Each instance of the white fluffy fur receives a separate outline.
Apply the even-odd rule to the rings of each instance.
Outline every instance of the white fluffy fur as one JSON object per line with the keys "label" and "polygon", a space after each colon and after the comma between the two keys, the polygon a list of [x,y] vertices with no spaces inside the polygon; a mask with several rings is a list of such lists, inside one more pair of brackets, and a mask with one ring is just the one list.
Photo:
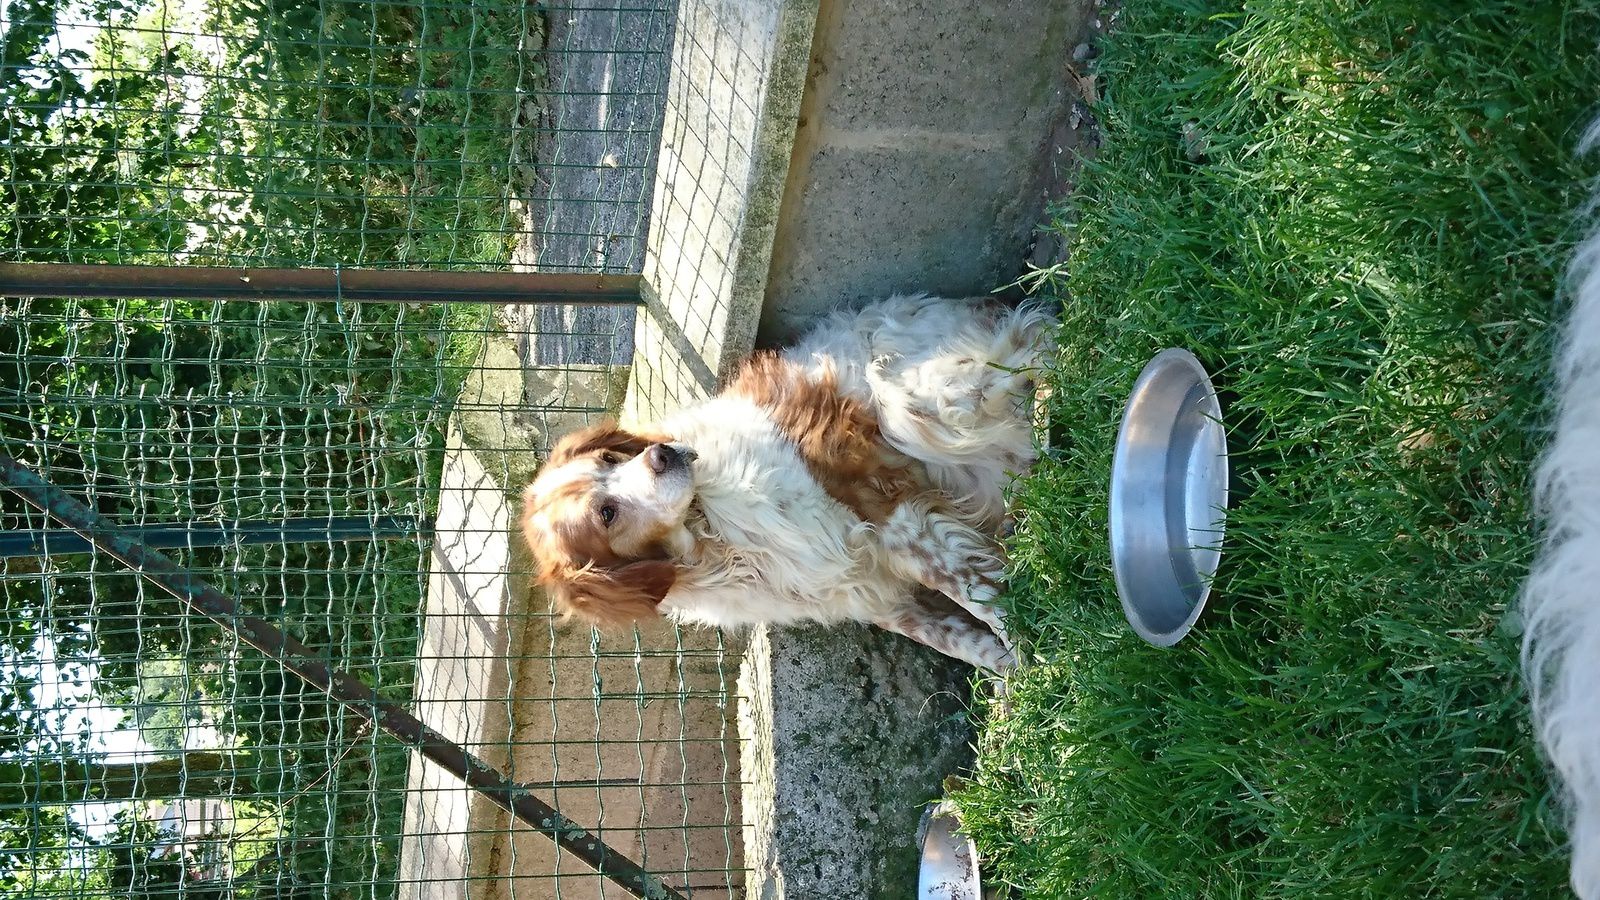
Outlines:
{"label": "white fluffy fur", "polygon": [[1027,470],[1034,458],[1030,396],[1024,396],[1049,340],[1049,317],[1037,307],[1026,306],[1000,318],[993,307],[918,295],[892,298],[857,312],[839,312],[821,321],[786,357],[818,368],[832,366],[843,391],[873,405],[885,436],[894,447],[926,465],[937,486],[953,498],[964,521],[980,529],[993,529],[1005,517],[1004,492],[1014,474]]}
{"label": "white fluffy fur", "polygon": [[842,391],[871,405],[891,446],[924,465],[942,503],[903,503],[885,523],[863,523],[811,478],[801,457],[762,409],[743,397],[723,396],[665,419],[659,428],[699,455],[694,467],[695,503],[686,523],[695,538],[693,550],[678,562],[678,579],[660,606],[675,619],[719,626],[856,620],[894,629],[975,664],[998,669],[1011,665],[1010,653],[997,643],[974,641],[953,622],[912,612],[917,585],[937,589],[998,630],[999,615],[985,605],[1004,566],[993,540],[1004,516],[1003,496],[1008,481],[1034,459],[1026,389],[1046,339],[1048,317],[1036,310],[997,310],[990,305],[917,296],[892,298],[855,313],[837,313],[782,355],[818,376],[831,369]]}
{"label": "white fluffy fur", "polygon": [[[1544,517],[1545,545],[1524,590],[1522,609],[1525,631],[1523,657],[1538,736],[1564,789],[1572,846],[1571,884],[1578,897],[1600,899],[1600,233],[1594,233],[1581,245],[1573,265],[1574,300],[1556,362],[1559,407],[1553,438],[1538,468],[1538,495]],[[1600,136],[1598,122],[1585,142],[1592,146]]]}
{"label": "white fluffy fur", "polygon": [[662,607],[678,620],[735,628],[764,622],[781,625],[809,620],[827,624],[850,620],[869,621],[899,605],[900,585],[868,575],[879,570],[872,530],[834,500],[808,475],[799,454],[758,407],[740,398],[722,397],[666,420],[662,427],[699,454],[694,471],[697,513],[686,522],[697,543]]}

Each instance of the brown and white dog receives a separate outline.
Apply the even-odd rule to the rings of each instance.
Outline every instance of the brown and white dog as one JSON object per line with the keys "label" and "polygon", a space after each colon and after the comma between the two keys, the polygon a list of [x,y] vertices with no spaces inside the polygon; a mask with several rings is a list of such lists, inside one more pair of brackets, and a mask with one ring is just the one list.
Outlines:
{"label": "brown and white dog", "polygon": [[[852,620],[876,624],[975,665],[1002,672],[1015,664],[995,600],[1006,564],[996,539],[1004,521],[1006,484],[1033,463],[1032,376],[1047,345],[1049,317],[1037,309],[906,295],[828,317],[797,345],[781,353],[757,353],[718,396],[635,433],[607,422],[560,439],[524,498],[522,530],[538,561],[537,577],[557,610],[605,627],[664,614],[680,621],[727,627]],[[931,602],[930,590],[955,603]]]}

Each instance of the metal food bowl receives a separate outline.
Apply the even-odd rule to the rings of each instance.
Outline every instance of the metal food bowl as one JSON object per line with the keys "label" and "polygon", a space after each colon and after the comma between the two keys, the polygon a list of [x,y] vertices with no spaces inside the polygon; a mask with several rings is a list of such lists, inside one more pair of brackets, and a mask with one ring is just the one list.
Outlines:
{"label": "metal food bowl", "polygon": [[932,804],[925,808],[920,826],[921,859],[916,897],[920,900],[981,900],[982,896],[977,852],[973,841],[959,830],[959,824],[952,804],[947,800]]}
{"label": "metal food bowl", "polygon": [[1210,379],[1198,360],[1186,350],[1174,348],[1161,351],[1144,367],[1130,395],[1116,443],[1110,489],[1110,539],[1116,585],[1126,617],[1138,635],[1156,646],[1171,646],[1188,633],[1203,610],[1220,559],[1228,492],[1228,459],[1220,406]]}

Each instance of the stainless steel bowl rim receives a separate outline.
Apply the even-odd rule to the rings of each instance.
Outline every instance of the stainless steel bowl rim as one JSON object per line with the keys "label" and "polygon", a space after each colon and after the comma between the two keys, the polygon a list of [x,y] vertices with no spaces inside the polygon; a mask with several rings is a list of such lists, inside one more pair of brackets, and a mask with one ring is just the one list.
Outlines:
{"label": "stainless steel bowl rim", "polygon": [[[1213,384],[1200,361],[1184,348],[1168,348],[1156,354],[1145,366],[1131,391],[1121,420],[1113,460],[1110,493],[1109,525],[1114,574],[1120,601],[1130,625],[1141,638],[1157,646],[1170,647],[1189,633],[1204,609],[1211,590],[1210,579],[1219,558],[1227,495],[1228,463],[1220,407]],[[1168,558],[1183,559],[1204,577],[1196,584],[1182,585],[1174,574],[1170,590],[1193,592],[1192,607],[1180,621],[1160,628],[1149,625],[1151,605],[1162,603],[1171,608],[1174,596],[1153,597],[1150,580],[1165,581],[1165,570],[1151,575],[1151,542],[1131,540],[1135,523],[1129,520],[1129,510],[1140,508],[1129,496],[1139,496],[1147,509],[1151,505],[1149,495],[1134,493],[1139,489],[1152,490],[1157,478],[1162,491],[1160,523],[1139,520],[1145,536],[1160,529],[1168,539],[1163,549]],[[1198,548],[1193,544],[1178,551],[1170,537],[1179,526],[1173,521],[1174,493],[1184,496],[1183,509],[1186,536],[1194,532],[1190,507],[1196,494],[1220,501],[1213,519],[1215,539],[1211,548]],[[1192,427],[1190,455],[1202,450],[1204,441],[1214,442],[1217,451],[1199,474],[1193,473],[1192,457],[1182,471],[1181,484],[1174,484],[1174,434],[1181,423]],[[1162,474],[1133,473],[1131,460],[1151,452],[1148,442],[1135,450],[1136,434],[1148,440],[1151,429],[1166,428]],[[1158,392],[1179,393],[1176,412],[1161,421],[1133,422],[1135,415],[1150,415],[1149,407],[1173,402]],[[1203,421],[1196,425],[1192,414],[1184,424],[1184,405],[1199,389]]]}
{"label": "stainless steel bowl rim", "polygon": [[982,892],[977,852],[973,840],[961,830],[954,805],[947,799],[928,804],[924,810],[918,830],[920,853],[917,893],[918,900],[981,900]]}

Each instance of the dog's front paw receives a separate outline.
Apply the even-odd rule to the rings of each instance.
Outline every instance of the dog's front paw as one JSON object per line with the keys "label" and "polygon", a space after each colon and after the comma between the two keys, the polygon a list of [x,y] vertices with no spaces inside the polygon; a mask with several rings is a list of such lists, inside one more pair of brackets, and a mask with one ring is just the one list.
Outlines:
{"label": "dog's front paw", "polygon": [[1004,591],[1004,567],[993,573],[974,572],[974,577],[963,584],[963,593],[971,602],[992,605],[996,602]]}

